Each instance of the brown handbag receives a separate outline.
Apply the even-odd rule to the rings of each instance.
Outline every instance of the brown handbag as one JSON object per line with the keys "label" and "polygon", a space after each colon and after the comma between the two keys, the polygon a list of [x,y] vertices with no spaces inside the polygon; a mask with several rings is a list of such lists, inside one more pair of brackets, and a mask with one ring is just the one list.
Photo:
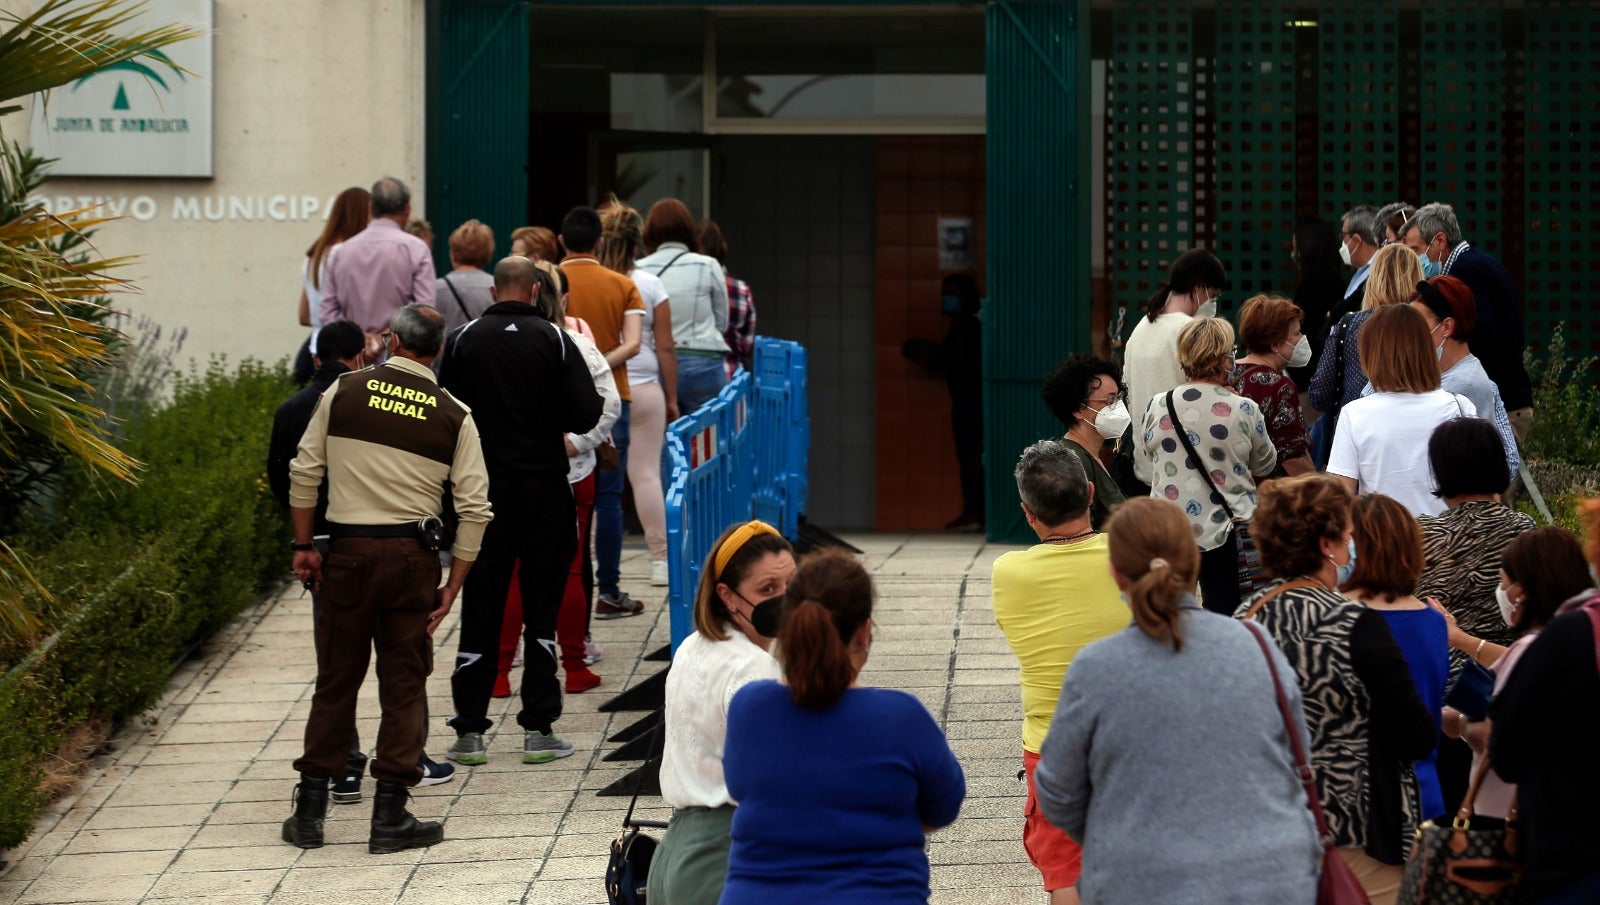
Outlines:
{"label": "brown handbag", "polygon": [[1511,801],[1504,826],[1490,829],[1471,829],[1477,794],[1492,765],[1485,755],[1473,772],[1470,785],[1454,820],[1448,827],[1428,821],[1418,829],[1410,861],[1406,866],[1397,901],[1414,905],[1500,905],[1517,901],[1522,871],[1519,850],[1516,796]]}
{"label": "brown handbag", "polygon": [[[1314,775],[1294,724],[1287,698],[1280,683],[1278,671],[1263,631],[1246,621],[1245,626],[1257,643],[1269,667],[1278,707],[1294,755],[1298,775],[1307,797],[1308,806],[1313,815],[1323,850],[1316,902],[1320,905],[1370,905],[1370,900],[1349,865],[1335,849],[1315,785]],[[1267,600],[1288,588],[1286,583],[1266,596],[1250,611],[1251,616]]]}

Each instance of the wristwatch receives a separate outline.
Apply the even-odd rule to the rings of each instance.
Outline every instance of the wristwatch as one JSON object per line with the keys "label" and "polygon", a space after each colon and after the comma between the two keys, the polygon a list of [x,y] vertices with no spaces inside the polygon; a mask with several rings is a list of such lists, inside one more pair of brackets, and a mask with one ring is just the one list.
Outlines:
{"label": "wristwatch", "polygon": [[306,543],[299,543],[291,542],[290,547],[293,552],[306,552],[316,550],[316,545],[310,542]]}

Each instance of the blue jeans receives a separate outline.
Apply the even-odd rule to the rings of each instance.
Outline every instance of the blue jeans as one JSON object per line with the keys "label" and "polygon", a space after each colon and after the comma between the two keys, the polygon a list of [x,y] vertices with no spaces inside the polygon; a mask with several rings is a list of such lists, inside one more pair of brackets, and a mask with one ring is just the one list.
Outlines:
{"label": "blue jeans", "polygon": [[[689,415],[715,397],[728,382],[723,359],[680,354],[678,361],[678,401],[680,417]],[[668,446],[664,441],[661,458],[662,489],[664,494],[670,489],[672,471]]]}
{"label": "blue jeans", "polygon": [[630,402],[623,400],[621,415],[612,429],[612,439],[621,460],[621,466],[615,471],[596,471],[596,477],[593,521],[596,561],[596,582],[600,594],[614,599],[619,595],[620,559],[624,529],[622,510],[622,499],[625,480],[630,436],[629,425]]}

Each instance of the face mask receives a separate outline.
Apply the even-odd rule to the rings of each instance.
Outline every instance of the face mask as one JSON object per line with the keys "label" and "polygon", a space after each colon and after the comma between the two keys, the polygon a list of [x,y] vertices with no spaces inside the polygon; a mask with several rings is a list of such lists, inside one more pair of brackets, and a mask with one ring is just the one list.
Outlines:
{"label": "face mask", "polygon": [[1312,350],[1307,337],[1302,335],[1295,345],[1287,361],[1287,366],[1291,368],[1299,368],[1304,367],[1310,363],[1312,356]]}
{"label": "face mask", "polygon": [[1353,260],[1351,252],[1347,244],[1341,243],[1340,250],[1340,256],[1342,261],[1345,266],[1353,266]]}
{"label": "face mask", "polygon": [[1430,258],[1425,250],[1419,257],[1421,266],[1425,279],[1429,279],[1443,274],[1443,267],[1439,264]]}
{"label": "face mask", "polygon": [[[747,618],[750,624],[759,635],[766,638],[775,638],[778,634],[781,618],[781,607],[785,595],[780,594],[759,602],[752,602],[752,610]],[[738,595],[748,603],[748,598]]]}
{"label": "face mask", "polygon": [[1109,440],[1119,439],[1131,424],[1131,416],[1124,401],[1118,400],[1095,414],[1094,423],[1097,431],[1102,438]]}
{"label": "face mask", "polygon": [[1200,318],[1207,318],[1216,317],[1218,310],[1218,299],[1221,296],[1216,296],[1199,305],[1194,316]]}
{"label": "face mask", "polygon": [[958,297],[951,295],[944,295],[941,300],[941,309],[943,314],[953,315],[959,313],[960,301]]}
{"label": "face mask", "polygon": [[1515,620],[1514,613],[1515,607],[1504,587],[1496,586],[1495,594],[1500,614],[1503,620],[1508,627],[1513,625]]}
{"label": "face mask", "polygon": [[1348,561],[1342,565],[1336,563],[1336,586],[1341,587],[1348,581],[1353,573],[1356,561],[1356,549],[1355,542],[1352,536],[1347,543]]}

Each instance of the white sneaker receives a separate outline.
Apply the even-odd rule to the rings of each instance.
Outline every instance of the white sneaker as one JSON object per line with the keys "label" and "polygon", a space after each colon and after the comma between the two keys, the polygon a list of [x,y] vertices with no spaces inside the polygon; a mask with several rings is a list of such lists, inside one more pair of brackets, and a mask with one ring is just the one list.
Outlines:
{"label": "white sneaker", "polygon": [[651,562],[651,575],[650,584],[655,587],[664,587],[669,585],[669,563],[665,560],[657,560]]}
{"label": "white sneaker", "polygon": [[585,643],[585,652],[584,663],[591,666],[603,659],[603,652],[601,648],[591,640],[593,639],[586,636]]}

